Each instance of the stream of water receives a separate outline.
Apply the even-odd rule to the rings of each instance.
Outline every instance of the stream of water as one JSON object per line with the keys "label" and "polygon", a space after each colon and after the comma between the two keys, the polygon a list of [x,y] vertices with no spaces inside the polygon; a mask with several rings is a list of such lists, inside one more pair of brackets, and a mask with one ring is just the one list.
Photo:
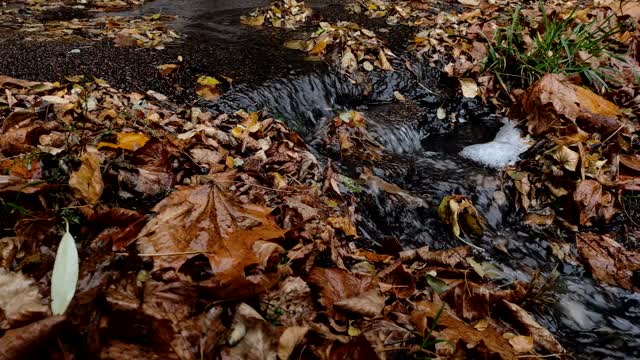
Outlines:
{"label": "stream of water", "polygon": [[[380,194],[372,196],[372,200],[360,209],[359,230],[362,236],[374,243],[385,236],[397,237],[406,248],[428,245],[436,250],[461,245],[451,240],[436,214],[437,205],[444,196],[455,193],[470,196],[489,224],[486,235],[476,245],[486,250],[476,255],[494,263],[502,270],[501,275],[505,280],[529,280],[536,269],[548,274],[555,269],[560,275],[554,286],[554,299],[536,313],[537,319],[555,334],[576,359],[640,359],[640,294],[597,284],[583,268],[560,262],[552,253],[546,238],[521,225],[521,220],[515,215],[509,190],[503,188],[501,174],[461,158],[457,153],[465,146],[491,140],[501,124],[491,111],[478,102],[453,96],[449,82],[437,70],[416,64],[410,70],[403,66],[391,73],[374,74],[371,89],[355,85],[341,75],[328,72],[284,73],[280,77],[256,84],[240,84],[222,97],[218,103],[207,106],[216,111],[247,110],[266,110],[282,118],[305,138],[321,158],[326,156],[321,138],[327,123],[339,110],[354,108],[364,112],[372,135],[389,150],[389,156],[379,163],[361,165],[372,167],[375,174],[405,189],[423,200],[414,204],[403,203]],[[257,30],[239,25],[239,17],[266,1],[206,0],[156,0],[128,14],[170,14],[179,16],[174,26],[187,35],[185,41],[209,41],[217,46],[236,46],[249,43],[270,57],[269,45],[255,42]],[[436,112],[439,107],[456,114],[456,122],[438,120]],[[404,103],[395,102],[393,94],[397,90],[413,101]],[[311,5],[321,8],[327,5],[329,1],[311,1]],[[345,172],[354,171],[352,166],[345,166]],[[292,67],[303,60],[292,59]]]}

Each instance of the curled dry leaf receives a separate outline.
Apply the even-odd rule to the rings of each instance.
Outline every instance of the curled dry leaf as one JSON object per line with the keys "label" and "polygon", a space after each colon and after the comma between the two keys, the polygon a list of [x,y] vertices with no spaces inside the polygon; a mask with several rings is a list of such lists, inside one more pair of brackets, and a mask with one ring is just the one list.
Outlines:
{"label": "curled dry leaf", "polygon": [[598,181],[592,180],[583,180],[578,182],[573,198],[578,207],[580,224],[585,225],[590,225],[592,219],[603,218],[608,221],[616,211],[614,207],[613,198],[610,193],[604,191],[602,186]]}
{"label": "curled dry leaf", "polygon": [[534,317],[521,307],[506,300],[502,300],[502,303],[512,316],[526,331],[532,338],[538,346],[550,353],[557,354],[561,354],[565,352],[565,350],[552,333],[543,327],[536,321]]}
{"label": "curled dry leaf", "polygon": [[40,349],[42,345],[46,344],[49,340],[55,336],[66,318],[62,316],[53,316],[35,322],[23,327],[10,330],[5,333],[0,339],[0,360],[12,360],[33,359],[31,352]]}
{"label": "curled dry leaf", "polygon": [[369,276],[357,276],[352,274],[345,270],[330,268],[314,268],[310,273],[308,281],[320,289],[320,303],[330,311],[342,304],[344,309],[360,313],[364,312],[371,313],[378,311],[379,300],[375,294],[365,295],[376,288],[375,283],[373,278]]}
{"label": "curled dry leaf", "polygon": [[86,151],[81,158],[81,165],[79,170],[71,174],[69,185],[77,195],[85,200],[88,204],[96,204],[102,195],[104,189],[104,185],[100,165],[100,159],[98,153],[94,151]]}
{"label": "curled dry leaf", "polygon": [[576,171],[577,166],[580,158],[578,152],[572,150],[565,146],[562,146],[553,156],[558,162],[568,170],[572,171]]}
{"label": "curled dry leaf", "polygon": [[39,294],[37,285],[34,280],[20,273],[15,273],[0,269],[0,310],[3,315],[0,319],[0,329],[8,329],[18,325],[27,323],[36,319],[44,317],[48,312],[48,308],[43,302],[41,295]]}
{"label": "curled dry leaf", "polygon": [[237,308],[232,327],[232,331],[227,340],[228,346],[221,350],[221,358],[226,359],[255,359],[276,360],[278,352],[278,336],[276,336],[276,328],[269,325],[260,314],[247,304],[241,303]]}
{"label": "curled dry leaf", "polygon": [[[499,354],[500,358],[506,360],[515,360],[516,356],[512,347],[505,338],[501,336],[496,327],[490,324],[485,330],[479,331],[468,325],[448,309],[444,309],[438,321],[438,326],[444,328],[433,335],[440,339],[444,339],[450,342],[438,349],[446,355],[450,355],[458,342],[461,341],[466,349],[471,350],[483,344],[486,348],[487,354]],[[440,310],[440,305],[429,302],[420,302],[416,304],[416,310],[412,313],[411,317],[414,322],[426,316],[433,319]]]}
{"label": "curled dry leaf", "polygon": [[280,238],[285,232],[275,222],[270,214],[271,210],[258,205],[237,203],[215,185],[182,186],[153,208],[158,215],[148,222],[138,235],[138,247],[141,253],[153,255],[154,269],[172,268],[178,270],[191,257],[200,252],[208,258],[213,274],[214,288],[219,288],[220,293],[231,293],[234,289],[240,292],[258,292],[272,284],[267,278],[248,276],[245,269],[249,266],[257,266],[260,272],[266,272],[272,255],[276,255],[283,250],[277,245],[270,246],[264,242]]}
{"label": "curled dry leaf", "polygon": [[591,272],[594,278],[608,284],[638,291],[639,287],[633,280],[633,274],[640,270],[640,252],[627,250],[620,244],[608,235],[601,235],[590,233],[582,233],[577,235],[576,244],[582,261]]}
{"label": "curled dry leaf", "polygon": [[444,198],[438,208],[438,214],[442,222],[449,226],[455,237],[460,238],[463,230],[466,234],[480,236],[484,233],[486,224],[484,220],[468,198],[460,195],[452,195]]}
{"label": "curled dry leaf", "polygon": [[580,86],[571,83],[564,75],[556,74],[547,74],[527,89],[514,107],[514,113],[527,120],[529,133],[536,135],[544,133],[553,127],[562,125],[564,118],[575,122],[581,114],[592,114],[615,118],[621,114],[616,105],[598,95]]}

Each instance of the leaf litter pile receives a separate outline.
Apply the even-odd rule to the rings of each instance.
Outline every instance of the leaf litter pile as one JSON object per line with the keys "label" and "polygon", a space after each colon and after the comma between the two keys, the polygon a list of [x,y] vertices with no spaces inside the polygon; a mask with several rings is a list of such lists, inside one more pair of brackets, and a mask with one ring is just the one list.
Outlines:
{"label": "leaf litter pile", "polygon": [[128,2],[120,1],[106,2],[94,2],[89,5],[75,5],[67,6],[61,3],[53,2],[28,2],[21,7],[14,7],[0,8],[0,34],[5,31],[11,31],[12,36],[19,36],[26,40],[35,41],[43,41],[58,39],[81,42],[108,39],[118,46],[125,47],[138,47],[164,49],[166,45],[180,39],[180,35],[170,28],[169,24],[175,17],[158,14],[147,16],[100,16],[94,17],[95,14],[126,9],[134,5],[140,5],[143,1]]}
{"label": "leaf litter pile", "polygon": [[[304,358],[491,357],[513,359],[522,354],[559,354],[565,350],[522,306],[539,284],[493,282],[485,264],[475,260],[469,246],[431,252],[428,248],[403,251],[394,246],[379,254],[358,247],[353,196],[335,191],[333,169],[322,167],[300,138],[280,122],[258,113],[239,112],[215,116],[197,107],[181,107],[148,94],[118,92],[103,81],[68,80],[63,83],[41,83],[2,77],[2,118],[0,194],[2,217],[0,295],[1,322],[0,355],[7,360],[44,350],[54,358],[95,353],[104,358],[262,358]],[[340,119],[359,128],[356,112]]]}

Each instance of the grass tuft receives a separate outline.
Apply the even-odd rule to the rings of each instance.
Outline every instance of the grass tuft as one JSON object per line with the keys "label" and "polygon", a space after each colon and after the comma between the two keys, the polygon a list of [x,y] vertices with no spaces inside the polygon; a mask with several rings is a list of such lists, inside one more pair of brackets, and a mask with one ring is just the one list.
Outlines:
{"label": "grass tuft", "polygon": [[524,88],[547,73],[562,73],[570,76],[578,74],[590,84],[599,89],[607,89],[607,73],[615,72],[612,68],[595,67],[590,64],[591,60],[598,60],[607,56],[621,59],[622,46],[612,36],[624,32],[625,26],[616,22],[613,15],[601,20],[595,19],[588,23],[581,22],[576,17],[576,8],[564,20],[555,15],[546,15],[544,3],[540,1],[539,6],[543,18],[539,31],[532,33],[528,39],[525,17],[521,14],[519,5],[515,10],[508,27],[496,29],[493,40],[486,39],[489,44],[487,57],[484,63],[484,68],[494,72],[503,86],[507,83]]}

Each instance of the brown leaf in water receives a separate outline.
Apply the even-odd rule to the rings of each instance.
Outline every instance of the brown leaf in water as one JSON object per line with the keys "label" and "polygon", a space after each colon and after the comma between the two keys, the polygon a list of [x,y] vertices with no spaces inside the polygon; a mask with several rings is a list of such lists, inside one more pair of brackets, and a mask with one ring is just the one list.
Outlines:
{"label": "brown leaf in water", "polygon": [[504,299],[502,303],[509,312],[512,317],[526,330],[528,335],[532,337],[536,344],[548,352],[555,354],[561,354],[565,352],[565,350],[552,333],[537,322],[534,317],[521,307]]}
{"label": "brown leaf in water", "polygon": [[104,185],[100,165],[100,159],[98,153],[93,151],[86,151],[81,158],[81,165],[78,171],[72,173],[69,181],[69,185],[77,195],[84,199],[87,203],[92,205],[97,203],[101,196],[104,189]]}
{"label": "brown leaf in water", "polygon": [[138,247],[141,253],[165,255],[153,257],[154,269],[172,268],[177,270],[195,254],[167,255],[178,253],[201,252],[208,258],[215,280],[214,288],[219,288],[220,294],[226,291],[237,290],[258,292],[270,284],[268,280],[259,276],[249,276],[246,272],[250,266],[255,266],[260,274],[268,271],[274,264],[269,260],[283,250],[279,245],[266,242],[282,237],[285,231],[278,226],[270,214],[270,209],[258,205],[237,203],[215,185],[208,184],[196,186],[182,186],[154,207],[157,216],[149,221],[138,236]]}
{"label": "brown leaf in water", "polygon": [[634,290],[638,292],[639,286],[633,282],[633,277],[634,272],[640,270],[640,252],[627,250],[620,244],[611,237],[607,235],[600,235],[593,233],[584,233],[577,235],[576,244],[581,258],[584,264],[591,272],[594,278],[598,280],[612,285]]}
{"label": "brown leaf in water", "polygon": [[0,268],[0,329],[8,329],[46,316],[49,312],[49,307],[44,304],[42,297],[39,292],[36,282],[32,279],[20,273],[8,272]]}
{"label": "brown leaf in water", "polygon": [[514,108],[514,112],[519,116],[527,119],[529,133],[536,135],[542,134],[555,126],[560,126],[565,118],[574,122],[583,113],[599,115],[615,118],[621,114],[616,105],[596,94],[580,86],[571,83],[564,75],[556,74],[547,74],[528,88]]}
{"label": "brown leaf in water", "polygon": [[23,327],[10,330],[5,333],[0,339],[0,360],[10,360],[33,359],[31,352],[39,349],[51,339],[56,333],[65,320],[65,316],[55,316],[46,318]]}

